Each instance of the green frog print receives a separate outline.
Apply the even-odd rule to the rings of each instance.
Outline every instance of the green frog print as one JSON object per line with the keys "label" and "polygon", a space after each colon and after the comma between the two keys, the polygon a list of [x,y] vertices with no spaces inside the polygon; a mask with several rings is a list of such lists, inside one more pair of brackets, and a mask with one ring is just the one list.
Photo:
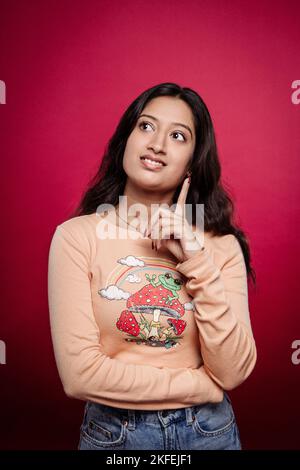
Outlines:
{"label": "green frog print", "polygon": [[[131,255],[119,260],[123,267],[113,271],[109,276],[105,288],[98,291],[99,295],[109,300],[122,300],[126,302],[115,324],[118,330],[127,335],[125,341],[147,346],[169,349],[179,345],[188,322],[183,317],[188,310],[188,316],[194,305],[189,301],[182,303],[180,299],[183,281],[173,265],[162,258],[153,262],[151,257],[147,264],[141,259]],[[142,287],[133,292],[127,292],[130,284],[143,283]],[[153,270],[163,272],[160,274],[152,274]]]}

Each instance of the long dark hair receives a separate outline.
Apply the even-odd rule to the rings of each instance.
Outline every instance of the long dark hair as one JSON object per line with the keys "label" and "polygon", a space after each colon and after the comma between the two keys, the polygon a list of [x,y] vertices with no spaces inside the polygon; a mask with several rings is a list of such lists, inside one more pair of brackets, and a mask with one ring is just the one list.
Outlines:
{"label": "long dark hair", "polygon": [[[256,275],[251,263],[249,244],[245,233],[237,225],[233,223],[234,207],[232,199],[224,188],[221,178],[221,168],[217,148],[215,134],[211,117],[206,105],[200,96],[190,88],[180,86],[174,83],[166,82],[152,87],[143,92],[131,103],[122,116],[114,133],[110,139],[105,149],[104,155],[97,172],[90,182],[71,218],[96,212],[98,205],[106,203],[116,206],[119,202],[119,196],[123,195],[127,176],[123,168],[123,156],[127,140],[134,128],[139,116],[148,102],[155,97],[164,96],[172,96],[184,100],[189,106],[192,112],[196,131],[196,144],[190,167],[192,173],[191,184],[186,202],[190,204],[204,204],[204,230],[211,232],[215,235],[233,234],[238,240],[243,253],[248,276],[256,286]],[[177,201],[181,188],[180,184],[176,189],[173,198],[173,204]]]}

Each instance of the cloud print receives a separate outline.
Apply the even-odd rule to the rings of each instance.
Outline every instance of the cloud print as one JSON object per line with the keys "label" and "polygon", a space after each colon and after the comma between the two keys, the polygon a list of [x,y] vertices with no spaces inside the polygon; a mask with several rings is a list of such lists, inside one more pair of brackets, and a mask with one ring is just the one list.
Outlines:
{"label": "cloud print", "polygon": [[193,302],[187,302],[189,303],[185,303],[184,306],[185,310],[194,310],[194,306]]}
{"label": "cloud print", "polygon": [[144,266],[145,264],[143,261],[133,256],[130,255],[125,258],[122,258],[118,260],[119,263],[125,265],[133,267],[138,266]]}
{"label": "cloud print", "polygon": [[141,278],[140,278],[134,274],[129,274],[126,278],[125,280],[129,281],[131,283],[137,283],[141,282]]}
{"label": "cloud print", "polygon": [[119,288],[115,285],[110,285],[105,289],[99,289],[98,294],[105,298],[109,300],[123,300],[123,299],[127,300],[130,296],[131,294],[128,292],[126,292]]}

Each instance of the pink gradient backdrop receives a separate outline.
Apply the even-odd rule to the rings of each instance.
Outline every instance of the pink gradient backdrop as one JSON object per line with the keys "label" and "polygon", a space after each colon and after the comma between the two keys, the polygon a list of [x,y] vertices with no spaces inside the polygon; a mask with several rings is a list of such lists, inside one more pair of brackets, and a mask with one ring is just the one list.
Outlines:
{"label": "pink gradient backdrop", "polygon": [[300,5],[299,1],[211,1],[76,1],[1,1],[0,56],[0,79],[6,82],[8,103],[0,106],[2,185],[2,246],[3,250],[0,337],[7,345],[7,365],[0,365],[0,449],[76,449],[84,402],[69,399],[64,395],[55,366],[49,327],[47,296],[47,268],[49,244],[56,225],[67,218],[97,168],[105,146],[126,107],[143,90],[159,82],[172,81],[196,89],[206,102],[214,121],[224,180],[230,186],[236,205],[237,220],[249,236],[258,282],[258,290],[249,289],[250,312],[258,350],[258,360],[255,370],[246,382],[230,393],[245,449],[282,449],[300,448],[299,421],[300,366],[291,363],[291,341],[300,339],[299,270],[299,194],[300,106],[291,102],[291,83],[300,78],[300,40],[299,25]]}

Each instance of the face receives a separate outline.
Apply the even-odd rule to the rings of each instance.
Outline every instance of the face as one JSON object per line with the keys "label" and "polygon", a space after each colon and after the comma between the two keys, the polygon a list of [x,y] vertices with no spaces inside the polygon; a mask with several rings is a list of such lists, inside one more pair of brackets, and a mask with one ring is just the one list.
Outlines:
{"label": "face", "polygon": [[[134,128],[127,141],[123,161],[123,168],[129,180],[137,186],[144,189],[167,190],[175,189],[181,183],[185,176],[192,158],[195,146],[195,131],[192,112],[187,104],[182,99],[166,96],[153,98],[145,107],[141,113]],[[141,157],[147,155],[151,158],[158,160],[163,163],[158,165]]]}

